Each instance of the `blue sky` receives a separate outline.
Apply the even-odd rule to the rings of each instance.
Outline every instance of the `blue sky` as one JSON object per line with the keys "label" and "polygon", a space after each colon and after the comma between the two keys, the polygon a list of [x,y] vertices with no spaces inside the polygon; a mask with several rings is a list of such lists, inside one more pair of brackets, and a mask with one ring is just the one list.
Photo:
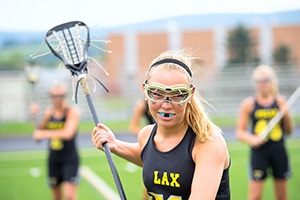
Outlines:
{"label": "blue sky", "polygon": [[208,0],[146,0],[91,0],[4,0],[0,0],[0,31],[43,31],[57,25],[68,21],[79,20],[84,22],[90,26],[101,26],[105,27],[131,23],[160,18],[179,15],[214,13],[231,13],[235,12],[242,13],[269,13],[281,11],[286,11],[300,9],[300,0]]}

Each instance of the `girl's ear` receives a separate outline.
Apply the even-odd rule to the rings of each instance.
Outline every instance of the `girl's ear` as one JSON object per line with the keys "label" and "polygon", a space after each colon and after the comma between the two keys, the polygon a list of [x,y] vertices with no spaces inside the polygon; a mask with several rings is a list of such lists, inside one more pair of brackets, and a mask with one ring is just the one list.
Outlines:
{"label": "girl's ear", "polygon": [[193,86],[193,90],[192,95],[194,95],[197,88],[195,87],[197,86]]}
{"label": "girl's ear", "polygon": [[145,83],[142,83],[141,86],[141,88],[144,94],[144,91]]}
{"label": "girl's ear", "polygon": [[144,91],[145,83],[142,83],[141,86],[142,91],[145,99],[146,101],[146,96]]}
{"label": "girl's ear", "polygon": [[192,94],[191,96],[189,102],[191,99],[192,98],[194,98],[195,92],[197,88],[195,87],[197,86],[193,86],[193,87],[192,91],[193,89]]}

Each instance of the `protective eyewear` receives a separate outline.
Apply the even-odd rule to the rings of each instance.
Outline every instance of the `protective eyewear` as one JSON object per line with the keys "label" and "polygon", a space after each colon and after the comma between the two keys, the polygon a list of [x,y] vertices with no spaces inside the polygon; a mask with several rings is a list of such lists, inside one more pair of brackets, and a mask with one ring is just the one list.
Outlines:
{"label": "protective eyewear", "polygon": [[65,94],[57,94],[53,95],[55,94],[50,94],[49,97],[53,99],[63,99],[65,96]]}
{"label": "protective eyewear", "polygon": [[146,96],[150,101],[152,103],[160,103],[165,102],[182,105],[189,100],[190,97],[193,93],[195,87],[193,85],[189,86],[181,84],[177,85],[170,86],[166,86],[162,84],[156,83],[149,83],[151,84],[144,83],[144,92]]}
{"label": "protective eyewear", "polygon": [[262,78],[260,79],[256,79],[255,82],[257,84],[266,84],[272,81],[271,80],[270,78]]}

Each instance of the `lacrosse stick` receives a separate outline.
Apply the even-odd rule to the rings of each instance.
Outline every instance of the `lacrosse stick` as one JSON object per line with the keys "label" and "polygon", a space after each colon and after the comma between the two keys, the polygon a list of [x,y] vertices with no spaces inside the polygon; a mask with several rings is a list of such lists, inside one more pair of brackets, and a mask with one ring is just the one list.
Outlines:
{"label": "lacrosse stick", "polygon": [[[86,75],[88,70],[87,66],[88,58],[88,48],[90,44],[90,40],[89,29],[86,24],[80,21],[71,21],[54,27],[47,32],[46,36],[45,41],[48,46],[53,54],[61,60],[67,69],[71,71],[72,76],[77,76],[78,79],[76,87],[75,96],[75,100],[77,103],[77,94],[78,84],[80,84],[82,88],[87,101],[94,120],[96,126],[100,122],[95,109],[86,80]],[[109,148],[106,142],[105,144],[104,142],[103,147],[115,181],[119,194],[122,200],[126,199],[124,191],[116,168]],[[96,80],[108,91],[102,83],[97,79]]]}
{"label": "lacrosse stick", "polygon": [[[268,135],[269,135],[271,131],[276,125],[283,117],[283,115],[284,115],[282,111],[279,111],[270,121],[267,125],[262,131],[259,135],[259,137],[263,140],[265,140]],[[285,105],[288,109],[289,108],[296,102],[300,95],[300,86],[299,86],[286,102]]]}

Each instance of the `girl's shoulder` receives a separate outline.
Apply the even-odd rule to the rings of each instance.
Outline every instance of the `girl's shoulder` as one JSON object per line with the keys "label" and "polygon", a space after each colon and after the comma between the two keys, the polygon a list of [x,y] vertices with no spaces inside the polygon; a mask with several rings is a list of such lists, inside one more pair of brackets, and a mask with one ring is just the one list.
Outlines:
{"label": "girl's shoulder", "polygon": [[147,142],[155,125],[156,124],[150,124],[152,125],[148,125],[144,127],[139,131],[138,136],[138,140],[140,144],[141,147],[143,148]]}
{"label": "girl's shoulder", "polygon": [[74,105],[70,106],[69,105],[66,109],[68,113],[75,114],[80,114],[80,110],[81,111],[79,107]]}
{"label": "girl's shoulder", "polygon": [[253,105],[255,102],[255,97],[251,96],[250,96],[246,97],[246,98],[242,100],[241,104],[244,105]]}
{"label": "girl's shoulder", "polygon": [[240,105],[241,110],[247,111],[251,111],[253,109],[256,99],[255,101],[255,97],[251,96],[248,97],[242,100],[241,104]]}
{"label": "girl's shoulder", "polygon": [[49,106],[49,107],[46,108],[44,112],[45,117],[46,116],[50,116],[54,114],[54,109],[53,108]]}
{"label": "girl's shoulder", "polygon": [[198,147],[204,151],[207,151],[204,149],[221,149],[226,150],[227,148],[226,142],[223,136],[223,135],[224,134],[217,130],[214,130],[211,135],[211,139],[208,140],[204,142],[202,142],[196,139],[195,141],[195,145],[196,149]]}
{"label": "girl's shoulder", "polygon": [[193,151],[193,158],[195,162],[198,159],[196,158],[201,159],[208,160],[213,157],[216,158],[220,158],[218,159],[224,160],[224,169],[228,167],[229,163],[229,155],[227,145],[222,133],[218,131],[214,131],[211,135],[211,139],[204,142],[201,142],[198,140],[195,141],[195,145]]}
{"label": "girl's shoulder", "polygon": [[282,104],[286,102],[286,97],[283,95],[279,95],[276,97],[276,101],[280,104]]}

